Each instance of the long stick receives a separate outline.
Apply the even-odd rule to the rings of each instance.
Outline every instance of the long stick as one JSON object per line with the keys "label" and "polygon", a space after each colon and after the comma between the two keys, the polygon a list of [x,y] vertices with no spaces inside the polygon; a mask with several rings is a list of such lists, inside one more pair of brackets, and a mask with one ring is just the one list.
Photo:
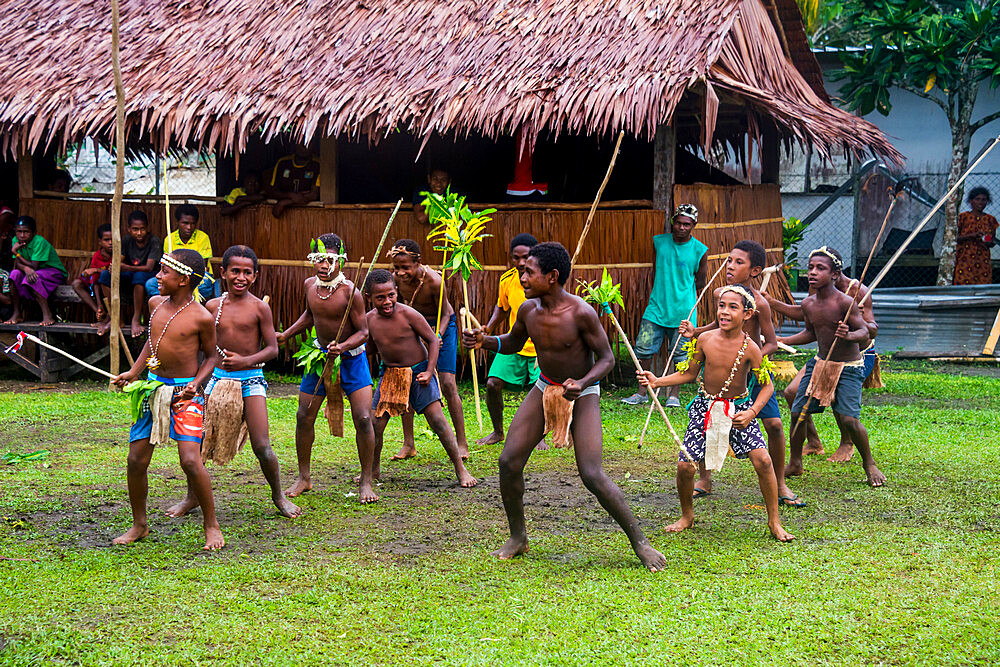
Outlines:
{"label": "long stick", "polygon": [[165,212],[166,240],[167,253],[171,253],[173,251],[171,235],[172,235],[170,217],[170,207],[167,180],[167,176],[168,166],[164,160],[163,181]]}
{"label": "long stick", "polygon": [[[117,374],[120,369],[120,357],[117,339],[122,335],[120,323],[121,309],[120,281],[122,253],[121,244],[121,227],[120,223],[124,181],[125,135],[124,93],[120,60],[119,0],[112,0],[112,44],[111,55],[116,104],[115,123],[116,164],[115,188],[112,200],[111,221],[113,245],[112,252],[109,318],[111,322],[111,333],[109,337],[110,353],[110,368],[112,373]],[[136,304],[140,309],[142,304]]]}
{"label": "long stick", "polygon": [[576,248],[571,260],[570,275],[581,250],[585,239],[588,233],[596,211],[604,190],[609,180],[617,158],[622,140],[624,136],[623,130],[618,137],[610,163],[603,181],[600,186],[590,210],[587,219],[577,243]]}
{"label": "long stick", "polygon": [[[473,383],[476,414],[478,425],[481,433],[483,429],[482,415],[479,391],[478,375],[475,360],[475,351],[470,348],[469,353]],[[467,283],[463,275],[462,284],[465,307],[460,310],[464,320],[469,320],[473,319],[469,310],[470,305],[468,296]],[[463,330],[470,327],[463,320]]]}
{"label": "long stick", "polygon": [[[698,296],[694,305],[689,313],[687,320],[690,321],[697,309],[699,304],[725,266],[725,260],[720,265],[718,269],[706,283]],[[664,371],[661,377],[666,377],[670,368],[670,363],[673,358],[680,341],[679,332],[672,349],[665,363]],[[639,448],[641,448],[644,442],[644,438],[647,432],[654,407],[651,403],[649,408],[644,426],[639,441]],[[680,441],[674,432],[675,440]]]}
{"label": "long stick", "polygon": [[438,305],[436,323],[435,334],[439,335],[441,318],[442,317],[443,303],[445,291],[445,279],[444,268],[447,263],[447,250],[445,249],[443,253],[441,272],[441,286]]}
{"label": "long stick", "polygon": [[44,342],[30,333],[20,332],[24,334],[25,338],[44,348],[51,350],[90,370],[106,377],[112,381],[116,376],[109,372],[94,366],[80,359],[61,349]]}

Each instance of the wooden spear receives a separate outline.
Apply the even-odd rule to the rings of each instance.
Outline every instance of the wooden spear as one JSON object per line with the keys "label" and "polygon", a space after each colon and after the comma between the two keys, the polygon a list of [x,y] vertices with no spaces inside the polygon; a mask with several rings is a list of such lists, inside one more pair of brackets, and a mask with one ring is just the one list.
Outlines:
{"label": "wooden spear", "polygon": [[[61,349],[44,342],[32,334],[24,332],[20,332],[26,339],[31,341],[40,346],[57,353],[78,364],[94,372],[104,376],[111,380],[115,378],[117,374],[109,372],[94,366],[84,361]],[[112,339],[113,344],[117,344],[116,340]],[[17,354],[12,351],[7,354]]]}
{"label": "wooden spear", "polygon": [[605,176],[598,190],[579,238],[573,255],[571,259],[570,275],[580,253],[585,239],[588,233],[596,211],[604,190],[608,183],[615,164],[624,135],[622,130],[619,135]]}

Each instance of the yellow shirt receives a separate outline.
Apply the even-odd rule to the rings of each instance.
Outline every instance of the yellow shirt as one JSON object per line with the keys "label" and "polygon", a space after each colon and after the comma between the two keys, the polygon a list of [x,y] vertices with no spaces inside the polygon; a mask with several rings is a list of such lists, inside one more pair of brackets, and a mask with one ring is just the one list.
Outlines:
{"label": "yellow shirt", "polygon": [[[520,283],[519,273],[515,267],[502,274],[499,284],[499,292],[497,304],[501,309],[509,311],[509,331],[516,321],[518,309],[526,299],[523,288]],[[522,350],[518,354],[530,357],[536,357],[536,352],[533,344],[529,337]]]}
{"label": "yellow shirt", "polygon": [[243,196],[247,196],[246,192],[243,188],[237,187],[232,190],[225,198],[226,202],[231,205],[235,204],[237,199]]}
{"label": "yellow shirt", "polygon": [[171,234],[168,241],[164,242],[163,250],[165,254],[171,251],[181,249],[189,249],[197,251],[202,257],[206,259],[206,267],[208,275],[212,275],[212,269],[208,260],[212,257],[212,248],[210,240],[207,234],[200,230],[196,229],[192,234],[187,243],[182,243],[180,239],[179,232],[175,230]]}

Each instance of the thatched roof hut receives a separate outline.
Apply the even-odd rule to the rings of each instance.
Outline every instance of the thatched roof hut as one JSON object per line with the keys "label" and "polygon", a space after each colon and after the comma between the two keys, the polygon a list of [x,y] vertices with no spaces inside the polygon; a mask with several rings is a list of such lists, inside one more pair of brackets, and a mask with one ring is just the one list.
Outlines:
{"label": "thatched roof hut", "polygon": [[[422,137],[435,133],[510,135],[522,126],[532,132],[595,134],[622,131],[651,139],[659,126],[675,123],[681,144],[704,145],[719,141],[741,151],[748,130],[752,137],[772,126],[783,139],[810,142],[818,152],[874,153],[894,160],[899,154],[874,126],[828,103],[793,0],[508,0],[491,4],[470,0],[354,0],[275,3],[258,0],[122,0],[122,58],[130,140],[163,148],[188,144],[222,152],[239,151],[252,133],[260,131],[266,138],[285,131],[302,140],[320,134],[381,136],[398,128]],[[106,0],[26,0],[0,8],[5,44],[0,53],[0,146],[12,153],[109,134],[115,117],[110,60],[110,9]]]}

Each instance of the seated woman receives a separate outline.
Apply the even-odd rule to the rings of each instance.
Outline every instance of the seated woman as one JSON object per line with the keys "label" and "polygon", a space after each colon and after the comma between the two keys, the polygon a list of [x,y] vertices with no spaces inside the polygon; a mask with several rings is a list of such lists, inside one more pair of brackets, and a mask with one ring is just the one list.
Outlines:
{"label": "seated woman", "polygon": [[18,323],[24,321],[23,308],[23,300],[33,300],[39,304],[42,314],[41,325],[46,326],[56,323],[47,299],[55,289],[66,281],[67,272],[50,243],[36,233],[36,222],[31,216],[21,216],[15,223],[14,231],[17,241],[13,246],[14,267],[10,274],[13,314],[6,323]]}
{"label": "seated woman", "polygon": [[995,243],[998,221],[993,216],[984,213],[984,209],[991,201],[990,193],[985,187],[976,187],[969,191],[968,200],[972,211],[960,213],[958,223],[958,235],[955,256],[955,267],[953,284],[958,285],[988,284],[993,282],[990,249]]}

